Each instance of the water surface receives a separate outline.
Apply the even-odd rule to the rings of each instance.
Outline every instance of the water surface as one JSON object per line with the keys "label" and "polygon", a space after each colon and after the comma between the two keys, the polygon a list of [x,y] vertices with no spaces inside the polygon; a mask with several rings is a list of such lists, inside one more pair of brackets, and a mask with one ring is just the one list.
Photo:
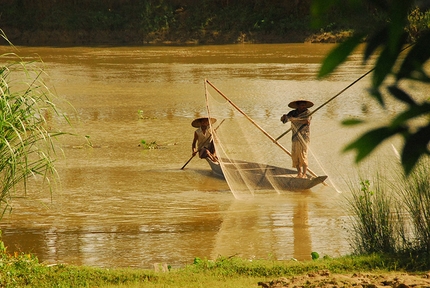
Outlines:
{"label": "water surface", "polygon": [[[311,145],[312,155],[310,168],[330,176],[330,186],[320,185],[309,191],[276,193],[264,190],[248,200],[235,199],[224,180],[213,176],[206,162],[195,157],[184,170],[180,169],[191,156],[191,145],[194,128],[190,124],[194,117],[205,116],[204,79],[209,80],[276,138],[288,128],[279,121],[280,116],[289,110],[286,104],[301,97],[313,101],[318,107],[366,72],[369,67],[362,67],[360,54],[354,54],[349,61],[331,76],[320,81],[314,78],[323,56],[334,46],[326,44],[280,44],[276,45],[239,45],[176,47],[60,48],[18,48],[21,56],[41,56],[48,76],[46,81],[56,94],[70,102],[76,108],[75,112],[63,103],[63,108],[72,119],[73,126],[68,129],[79,136],[63,138],[59,145],[63,150],[56,164],[61,183],[52,194],[40,188],[40,181],[32,181],[27,197],[13,199],[13,212],[2,219],[3,239],[10,251],[34,252],[45,263],[67,263],[80,265],[151,268],[156,263],[166,263],[175,267],[192,263],[194,257],[211,258],[236,255],[250,259],[259,258],[308,260],[312,251],[334,257],[350,253],[347,228],[350,222],[344,201],[349,192],[345,181],[354,178],[356,172],[351,155],[340,153],[345,144],[355,138],[362,128],[346,129],[338,123],[346,117],[364,117],[372,120],[372,125],[383,122],[399,108],[388,105],[388,110],[382,113],[369,99],[365,91],[369,80],[365,79],[322,108],[313,118]],[[143,150],[141,140],[159,144],[161,149]],[[391,159],[394,151],[387,149],[380,152],[380,159]],[[7,51],[7,47],[1,47],[0,52]],[[285,166],[291,166],[286,157]]]}

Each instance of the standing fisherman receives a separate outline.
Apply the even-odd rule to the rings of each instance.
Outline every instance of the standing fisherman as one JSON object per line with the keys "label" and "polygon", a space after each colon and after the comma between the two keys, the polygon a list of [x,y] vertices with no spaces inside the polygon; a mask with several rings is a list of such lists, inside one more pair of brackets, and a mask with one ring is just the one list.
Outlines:
{"label": "standing fisherman", "polygon": [[[208,128],[209,124],[209,118],[205,117],[201,118],[194,119],[191,124],[193,127],[198,128],[194,133],[194,138],[192,144],[192,153],[193,157],[198,152],[200,158],[205,158],[209,157],[213,162],[218,162],[217,158],[215,154],[215,148],[213,142],[212,134],[210,132]],[[216,122],[216,118],[211,118],[211,124]]]}
{"label": "standing fisherman", "polygon": [[297,100],[288,104],[289,108],[295,108],[287,114],[282,115],[281,120],[284,124],[289,121],[291,122],[292,134],[292,150],[291,154],[292,160],[292,166],[297,169],[298,173],[297,178],[307,178],[307,172],[308,162],[307,155],[308,147],[310,140],[310,120],[311,122],[310,111],[307,109],[315,105],[311,102],[306,100]]}

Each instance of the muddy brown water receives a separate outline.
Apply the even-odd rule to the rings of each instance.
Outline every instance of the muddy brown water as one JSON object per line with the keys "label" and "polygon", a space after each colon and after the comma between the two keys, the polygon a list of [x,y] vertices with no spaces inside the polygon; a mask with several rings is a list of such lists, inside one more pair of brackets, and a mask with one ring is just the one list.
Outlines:
{"label": "muddy brown water", "polygon": [[[311,147],[315,159],[311,164],[313,170],[329,175],[330,186],[320,185],[308,191],[275,193],[270,191],[257,192],[253,199],[236,200],[224,180],[213,176],[206,162],[196,158],[191,160],[184,170],[180,169],[191,156],[192,120],[205,114],[204,79],[208,79],[254,119],[270,128],[269,133],[276,137],[288,128],[279,121],[280,116],[288,111],[287,102],[300,98],[307,98],[319,106],[370,69],[362,66],[360,54],[354,54],[349,61],[331,76],[317,81],[315,75],[323,56],[334,46],[329,44],[279,44],[274,45],[235,45],[178,47],[56,48],[42,47],[34,48],[18,47],[20,56],[41,56],[47,73],[46,81],[60,97],[70,102],[76,111],[61,103],[73,122],[69,130],[79,136],[63,138],[58,144],[62,150],[56,163],[61,185],[56,185],[53,193],[38,188],[39,180],[35,180],[25,198],[12,199],[13,210],[0,221],[4,241],[10,251],[33,252],[42,262],[111,267],[134,267],[151,268],[156,262],[178,267],[192,263],[194,257],[213,259],[219,256],[239,256],[251,259],[308,260],[312,251],[334,257],[351,253],[348,240],[350,219],[345,207],[345,197],[349,195],[347,182],[356,176],[351,154],[340,154],[341,149],[362,130],[343,127],[338,123],[346,117],[365,117],[379,123],[397,110],[395,106],[382,113],[369,99],[364,89],[370,84],[365,78],[313,115]],[[142,149],[141,140],[159,144],[161,149]],[[380,158],[385,160],[395,153],[387,148]],[[1,54],[10,50],[6,47],[0,47]],[[291,166],[286,157],[286,166]]]}

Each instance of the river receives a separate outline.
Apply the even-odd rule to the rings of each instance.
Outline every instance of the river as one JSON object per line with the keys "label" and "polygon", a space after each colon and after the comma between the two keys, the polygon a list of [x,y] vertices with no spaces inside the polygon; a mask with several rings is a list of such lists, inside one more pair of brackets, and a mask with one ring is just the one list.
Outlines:
{"label": "river", "polygon": [[[323,256],[338,257],[352,252],[349,242],[351,221],[344,203],[349,194],[348,182],[354,182],[358,169],[353,163],[353,155],[341,153],[342,148],[362,131],[364,127],[346,128],[339,124],[346,117],[361,117],[372,120],[372,125],[382,123],[399,108],[390,105],[383,113],[365,92],[371,78],[364,78],[313,115],[311,143],[312,165],[329,176],[329,186],[320,185],[306,192],[256,193],[253,199],[241,200],[235,198],[224,180],[213,176],[206,162],[195,157],[184,169],[180,169],[191,156],[191,145],[194,129],[190,124],[195,117],[205,115],[204,79],[208,79],[256,121],[270,123],[273,129],[269,132],[276,137],[288,128],[279,121],[280,116],[288,111],[287,102],[302,98],[313,101],[317,108],[367,71],[370,66],[363,66],[360,52],[351,55],[350,60],[328,78],[317,80],[315,76],[323,58],[334,46],[330,44],[264,44],[258,45],[238,45],[171,47],[76,47],[64,48],[42,47],[18,47],[20,56],[42,58],[47,73],[46,82],[55,94],[72,105],[74,110],[62,101],[60,106],[70,117],[73,126],[63,128],[77,135],[62,137],[58,145],[62,150],[56,163],[59,179],[52,193],[40,187],[39,180],[31,180],[26,197],[12,199],[12,213],[7,213],[0,222],[3,240],[10,251],[32,252],[44,263],[63,263],[104,267],[129,267],[152,268],[156,262],[178,267],[192,263],[195,257],[214,259],[219,256],[237,255],[249,259],[310,260],[313,250]],[[381,171],[379,161],[394,158],[393,150],[389,146],[363,165],[369,176],[374,169]],[[142,142],[157,144],[159,149],[144,149]],[[1,54],[11,49],[0,46]],[[19,190],[14,196],[24,196]]]}

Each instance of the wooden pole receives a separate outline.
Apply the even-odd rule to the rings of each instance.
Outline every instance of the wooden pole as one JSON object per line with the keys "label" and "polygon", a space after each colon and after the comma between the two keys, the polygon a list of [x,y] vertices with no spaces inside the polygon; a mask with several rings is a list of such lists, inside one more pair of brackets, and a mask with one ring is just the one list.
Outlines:
{"label": "wooden pole", "polygon": [[[333,100],[344,92],[360,80],[366,76],[374,70],[374,68],[370,70],[357,79],[345,88],[339,92],[334,96],[325,102],[316,109],[311,112],[308,116],[309,117],[320,109],[327,104]],[[289,129],[276,138],[276,141],[283,137],[285,135],[292,130],[290,127]]]}
{"label": "wooden pole", "polygon": [[188,161],[181,167],[181,170],[183,170],[188,163],[194,158],[197,153],[193,155],[192,155]]}
{"label": "wooden pole", "polygon": [[[346,87],[331,98],[325,102],[316,109],[309,114],[308,117],[315,113],[316,112],[324,106],[333,100],[344,92],[356,83],[369,74],[376,69],[374,68],[373,68],[361,76],[353,82]],[[278,140],[288,133],[288,132],[292,130],[291,128],[289,129],[278,137],[275,139]],[[401,51],[402,52],[407,49],[413,46],[414,45],[413,43],[403,48]]]}
{"label": "wooden pole", "polygon": [[[181,167],[181,170],[183,170],[188,163],[194,158],[197,153],[193,155],[192,155],[188,161]],[[216,131],[224,121],[226,119],[223,119],[219,125],[213,130]],[[206,142],[211,138],[207,138],[205,142],[202,144],[206,144]]]}

